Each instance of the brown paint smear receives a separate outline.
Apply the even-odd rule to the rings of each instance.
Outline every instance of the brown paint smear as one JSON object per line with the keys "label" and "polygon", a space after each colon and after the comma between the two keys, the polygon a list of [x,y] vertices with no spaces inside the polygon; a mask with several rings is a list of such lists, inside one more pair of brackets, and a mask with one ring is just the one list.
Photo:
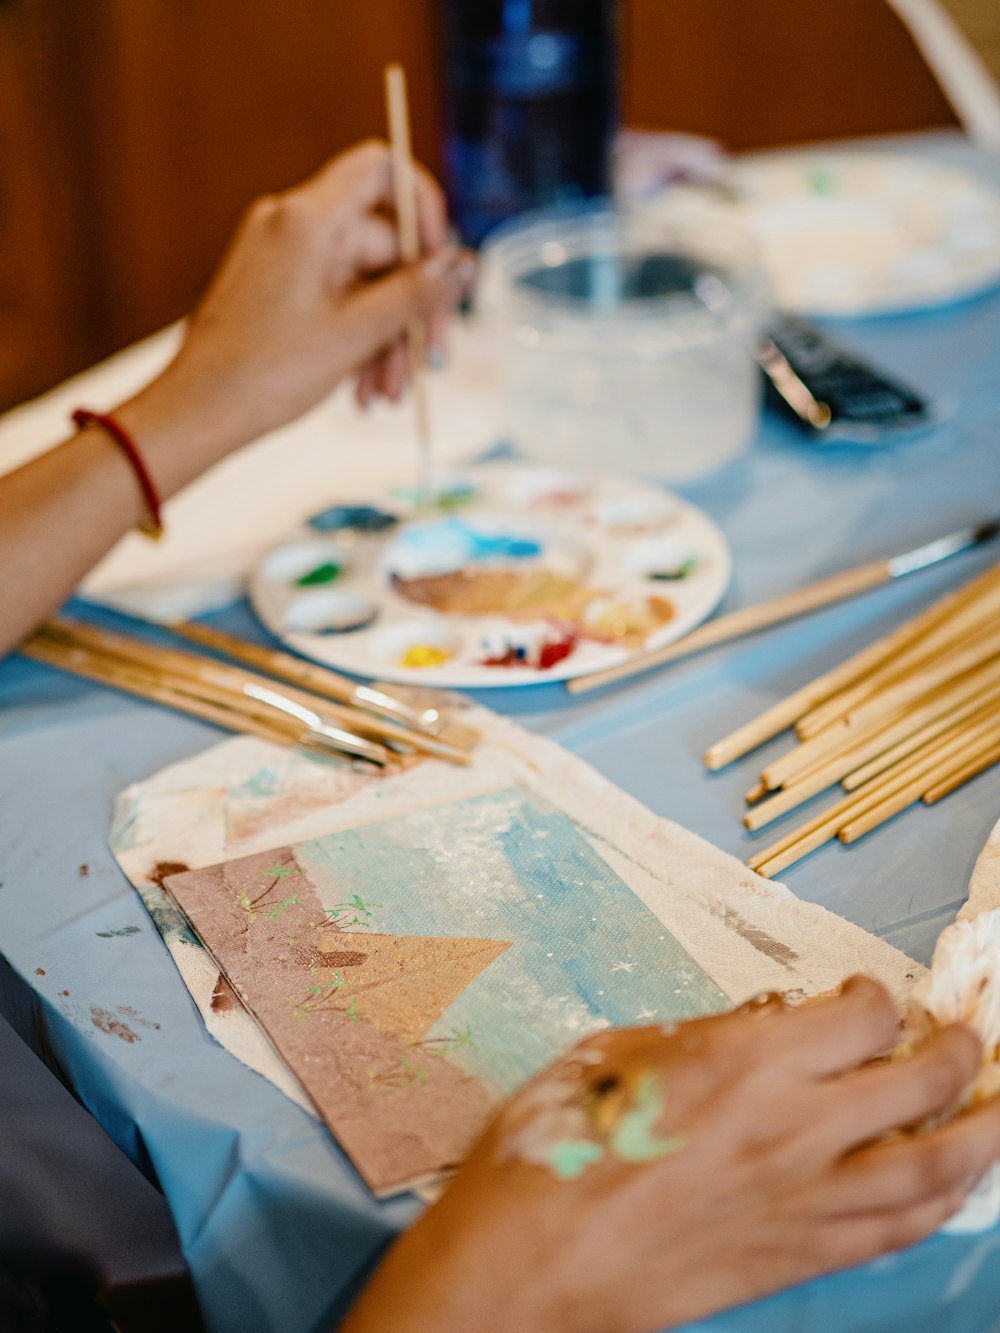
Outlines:
{"label": "brown paint smear", "polygon": [[131,1044],[142,1039],[125,1023],[111,1012],[92,1004],[90,1008],[92,1024],[101,1032],[116,1037],[125,1042]]}
{"label": "brown paint smear", "polygon": [[142,1026],[154,1029],[159,1031],[161,1026],[159,1022],[152,1021],[145,1018],[140,1011],[131,1006],[117,1006],[117,1013],[123,1015],[132,1019]]}
{"label": "brown paint smear", "polygon": [[149,880],[163,891],[164,887],[163,880],[172,875],[186,872],[190,869],[185,863],[168,861],[159,861],[149,873]]}
{"label": "brown paint smear", "polygon": [[527,571],[463,569],[452,573],[405,579],[393,576],[395,590],[409,600],[444,613],[470,615],[531,611],[539,614],[553,610],[580,587],[575,580],[563,577],[545,569]]}
{"label": "brown paint smear", "polygon": [[211,998],[211,1008],[213,1013],[220,1014],[242,1009],[242,1004],[228,981],[221,973],[217,979]]}
{"label": "brown paint smear", "polygon": [[756,950],[788,970],[793,971],[799,956],[788,946],[776,940],[761,929],[750,924],[731,908],[727,907],[714,912],[718,917]]}

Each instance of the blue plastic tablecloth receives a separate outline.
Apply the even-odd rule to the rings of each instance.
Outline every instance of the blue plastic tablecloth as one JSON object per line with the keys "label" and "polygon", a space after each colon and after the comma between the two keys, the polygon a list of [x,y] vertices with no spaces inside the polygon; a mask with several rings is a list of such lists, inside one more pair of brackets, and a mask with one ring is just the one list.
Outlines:
{"label": "blue plastic tablecloth", "polygon": [[[209,1038],[157,932],[111,857],[105,840],[114,796],[122,787],[211,744],[219,735],[207,726],[12,657],[0,666],[0,944],[0,1009],[56,1059],[70,1085],[120,1145],[155,1176],[169,1200],[212,1333],[311,1333],[330,1328],[389,1239],[419,1208],[411,1198],[374,1202],[325,1130]],[[923,437],[885,449],[817,447],[769,416],[752,450],[737,463],[683,491],[721,523],[732,545],[736,573],[723,609],[746,605],[882,553],[886,555],[1000,510],[1000,292],[943,310],[839,326],[840,334],[932,395],[955,403],[953,415]],[[792,625],[679,665],[629,688],[572,703],[557,685],[491,692],[486,703],[553,737],[645,803],[742,857],[753,845],[740,826],[742,796],[759,764],[707,775],[698,759],[709,742],[930,602],[942,590],[996,558],[996,549],[971,555]],[[1000,767],[931,809],[916,807],[855,847],[828,846],[786,874],[793,891],[839,912],[926,963],[937,934],[962,901],[973,864],[1000,812]],[[908,1329],[968,1333],[1000,1327],[1000,1229],[975,1237],[937,1237],[866,1267],[811,1283],[696,1326],[718,1333],[833,1333]],[[110,1011],[130,1005],[135,1042],[120,1041],[91,1023],[91,1005]],[[260,634],[242,606],[217,619],[231,629]],[[968,157],[1000,182],[1000,161]]]}

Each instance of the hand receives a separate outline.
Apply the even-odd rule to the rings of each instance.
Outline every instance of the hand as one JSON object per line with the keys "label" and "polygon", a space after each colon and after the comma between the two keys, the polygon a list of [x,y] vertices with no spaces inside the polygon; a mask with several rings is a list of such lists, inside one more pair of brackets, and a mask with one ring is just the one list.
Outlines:
{"label": "hand", "polygon": [[901,1133],[950,1107],[979,1067],[980,1049],[974,1034],[959,1025],[941,1031],[908,1059],[867,1065],[894,1045],[899,1031],[894,1004],[879,984],[858,976],[838,996],[789,1010],[774,996],[729,1015],[679,1025],[610,1031],[588,1039],[536,1078],[506,1105],[440,1201],[394,1246],[343,1328],[348,1333],[391,1327],[399,1333],[511,1329],[526,1333],[638,1333],[678,1324],[911,1243],[939,1228],[1000,1151],[1000,1102],[927,1132]]}
{"label": "hand", "polygon": [[[401,266],[391,213],[392,173],[387,147],[371,142],[344,154],[304,185],[251,206],[208,292],[191,317],[181,350],[166,370],[136,396],[115,409],[115,416],[135,438],[161,497],[166,500],[230,452],[306,412],[347,375],[358,372],[362,400],[379,391],[396,397],[404,387],[406,362],[400,337],[409,323],[422,319],[433,343],[446,313],[462,298],[474,274],[470,256],[444,247],[445,217],[439,189],[424,171],[416,169],[418,223],[426,258],[415,266]],[[104,431],[93,427],[0,480],[0,565],[18,574],[8,581],[0,608],[0,656],[59,604],[121,535],[146,515],[145,501],[128,464]]]}
{"label": "hand", "polygon": [[445,247],[446,217],[441,191],[426,170],[414,167],[419,233],[427,259],[409,268],[401,266],[392,208],[392,164],[387,145],[371,141],[340,155],[308,182],[285,193],[263,198],[250,207],[210,287],[193,313],[179,356],[150,390],[123,410],[139,439],[162,419],[198,419],[200,432],[233,448],[303,414],[351,372],[358,375],[358,395],[364,403],[379,392],[398,398],[407,379],[407,359],[402,336],[408,321],[423,320],[431,346],[439,342],[443,318],[467,291],[475,269],[470,255]]}

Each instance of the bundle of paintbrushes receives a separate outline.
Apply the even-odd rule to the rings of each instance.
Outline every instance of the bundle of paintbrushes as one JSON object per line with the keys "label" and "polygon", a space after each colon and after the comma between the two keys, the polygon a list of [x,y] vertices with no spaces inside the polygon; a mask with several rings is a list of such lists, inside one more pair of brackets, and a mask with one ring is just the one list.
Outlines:
{"label": "bundle of paintbrushes", "polygon": [[21,645],[20,651],[31,658],[161,704],[225,728],[363,766],[384,768],[414,754],[428,755],[466,765],[477,733],[447,717],[441,706],[417,709],[395,694],[365,686],[288,654],[248,643],[218,631],[192,624],[170,626],[175,632],[234,659],[255,666],[266,675],[226,662],[70,620],[47,622]]}
{"label": "bundle of paintbrushes", "polygon": [[747,797],[746,828],[756,831],[839,783],[845,795],[749,859],[750,867],[770,878],[830,840],[852,843],[916,801],[933,804],[1000,759],[1000,565],[935,603],[927,611],[804,687],[711,747],[704,756],[707,768],[718,769],[792,726],[799,744],[766,767]]}

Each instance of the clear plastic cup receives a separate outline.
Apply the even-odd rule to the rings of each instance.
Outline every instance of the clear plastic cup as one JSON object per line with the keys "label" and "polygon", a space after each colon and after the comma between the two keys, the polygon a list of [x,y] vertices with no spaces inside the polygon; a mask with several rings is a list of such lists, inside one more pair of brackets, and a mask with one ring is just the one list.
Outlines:
{"label": "clear plastic cup", "polygon": [[529,456],[564,465],[621,469],[673,480],[700,475],[730,461],[751,443],[760,413],[760,378],[751,350],[766,309],[766,289],[754,242],[737,224],[712,209],[671,211],[659,206],[656,216],[600,210],[575,215],[533,214],[498,229],[484,246],[480,306],[497,340],[504,380],[506,425],[510,438]]}

